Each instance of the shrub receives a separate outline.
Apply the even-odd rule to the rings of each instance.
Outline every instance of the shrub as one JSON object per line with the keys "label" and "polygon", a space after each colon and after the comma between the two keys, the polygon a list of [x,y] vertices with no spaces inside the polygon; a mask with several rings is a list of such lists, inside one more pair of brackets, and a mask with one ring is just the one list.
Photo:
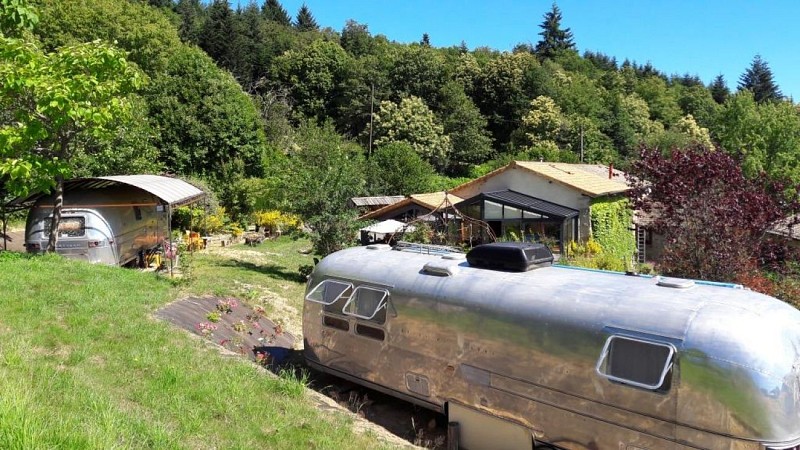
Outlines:
{"label": "shrub", "polygon": [[224,207],[217,207],[211,212],[207,212],[204,207],[192,206],[178,207],[173,213],[172,222],[173,228],[187,230],[197,230],[202,234],[209,234],[223,231],[224,227],[230,222]]}
{"label": "shrub", "polygon": [[301,224],[299,217],[293,214],[274,210],[269,210],[265,211],[258,211],[254,213],[254,223],[260,227],[273,231],[290,232],[297,230]]}

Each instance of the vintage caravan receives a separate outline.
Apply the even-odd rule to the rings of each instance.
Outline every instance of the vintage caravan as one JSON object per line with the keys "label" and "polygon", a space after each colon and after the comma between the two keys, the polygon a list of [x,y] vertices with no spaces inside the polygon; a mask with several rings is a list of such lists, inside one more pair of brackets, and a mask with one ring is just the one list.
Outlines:
{"label": "vintage caravan", "polygon": [[446,414],[449,421],[460,423],[460,443],[466,450],[543,448],[636,450],[651,449],[800,449],[800,311],[776,299],[744,289],[689,280],[644,277],[552,266],[549,251],[539,244],[504,244],[475,247],[470,254],[415,254],[380,245],[342,250],[321,260],[310,277],[303,310],[305,355],[310,366]]}
{"label": "vintage caravan", "polygon": [[[156,247],[169,237],[170,208],[182,204],[199,199],[204,195],[202,191],[182,180],[152,175],[131,175],[66,181],[62,217],[57,231],[58,235],[56,251],[66,257],[87,260],[91,262],[112,265],[124,265],[136,260],[145,252]],[[50,236],[53,201],[53,195],[37,195],[22,201],[33,203],[28,215],[26,227],[26,247],[29,252],[42,252],[46,250]]]}

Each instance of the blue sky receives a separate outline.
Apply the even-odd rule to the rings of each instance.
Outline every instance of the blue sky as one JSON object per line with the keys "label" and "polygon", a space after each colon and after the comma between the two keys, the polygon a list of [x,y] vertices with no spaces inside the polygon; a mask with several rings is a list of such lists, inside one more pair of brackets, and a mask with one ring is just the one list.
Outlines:
{"label": "blue sky", "polygon": [[[740,77],[757,53],[768,63],[783,94],[800,100],[800,0],[747,1],[743,0],[604,0],[558,0],[563,15],[562,26],[571,28],[580,53],[588,49],[616,57],[620,63],[626,58],[643,64],[649,61],[661,72],[698,75],[707,84],[718,74],[724,75],[729,87],[734,91]],[[382,34],[398,42],[418,42],[424,32],[429,34],[432,45],[439,47],[457,45],[465,41],[469,48],[484,46],[500,50],[510,50],[519,42],[538,42],[539,23],[552,4],[552,0],[393,0],[282,0],[282,5],[293,18],[303,3],[307,5],[320,25],[340,31],[349,18],[367,25],[373,35]],[[238,0],[244,4],[249,0]]]}

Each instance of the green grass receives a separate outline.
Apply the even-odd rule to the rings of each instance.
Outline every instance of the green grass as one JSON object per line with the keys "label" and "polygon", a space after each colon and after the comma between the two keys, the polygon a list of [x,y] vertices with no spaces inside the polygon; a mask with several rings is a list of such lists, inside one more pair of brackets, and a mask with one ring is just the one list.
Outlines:
{"label": "green grass", "polygon": [[259,251],[285,254],[270,271],[230,263],[222,256],[195,255],[193,280],[177,289],[168,279],[132,270],[95,266],[51,256],[27,258],[0,257],[0,428],[0,449],[229,448],[375,448],[374,437],[354,435],[348,417],[319,413],[305,396],[304,385],[288,373],[274,378],[244,359],[223,356],[209,343],[151,317],[153,312],[188,290],[195,293],[234,292],[234,280],[264,284],[276,289],[287,284],[286,293],[302,293],[303,283],[269,275],[297,269],[293,265],[306,259],[295,250],[304,243],[285,241],[263,246]]}
{"label": "green grass", "polygon": [[[184,294],[209,294],[219,296],[235,296],[250,302],[266,291],[282,297],[298,310],[302,308],[305,289],[305,283],[300,277],[298,270],[300,266],[313,264],[313,256],[301,252],[312,248],[308,240],[297,240],[284,236],[276,240],[266,242],[258,246],[253,247],[242,244],[233,246],[231,256],[225,255],[198,253],[188,256],[186,263],[190,266],[189,282],[182,290]],[[266,304],[267,312],[270,305]]]}

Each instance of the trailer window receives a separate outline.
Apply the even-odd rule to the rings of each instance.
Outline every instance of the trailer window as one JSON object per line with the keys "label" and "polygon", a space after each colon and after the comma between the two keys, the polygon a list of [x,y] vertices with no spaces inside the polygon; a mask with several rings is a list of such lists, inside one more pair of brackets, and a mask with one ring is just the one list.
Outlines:
{"label": "trailer window", "polygon": [[344,314],[381,324],[385,323],[386,313],[386,306],[389,295],[388,291],[384,289],[380,289],[364,286],[360,286],[355,289],[342,310]]}
{"label": "trailer window", "polygon": [[343,331],[349,331],[349,321],[336,317],[325,315],[323,317],[323,325],[334,328],[339,329]]}
{"label": "trailer window", "polygon": [[[59,222],[58,233],[59,237],[81,237],[85,235],[85,217],[62,217]],[[47,218],[44,223],[45,235],[50,235],[52,224],[51,219]]]}
{"label": "trailer window", "polygon": [[673,366],[674,347],[669,344],[652,342],[621,336],[610,336],[607,341],[596,367],[597,372],[610,380],[650,390],[665,390],[669,388],[667,376]]}
{"label": "trailer window", "polygon": [[383,329],[358,323],[357,323],[355,328],[356,334],[367,337],[372,339],[381,340],[381,341],[385,339],[385,333]]}
{"label": "trailer window", "polygon": [[349,283],[333,280],[324,280],[312,289],[307,295],[306,300],[313,302],[322,304],[326,306],[325,310],[328,311],[330,306],[340,303],[338,310],[340,312],[353,287],[351,283]]}
{"label": "trailer window", "polygon": [[135,219],[136,221],[142,220],[142,215],[141,210],[139,206],[133,206],[133,208]]}

